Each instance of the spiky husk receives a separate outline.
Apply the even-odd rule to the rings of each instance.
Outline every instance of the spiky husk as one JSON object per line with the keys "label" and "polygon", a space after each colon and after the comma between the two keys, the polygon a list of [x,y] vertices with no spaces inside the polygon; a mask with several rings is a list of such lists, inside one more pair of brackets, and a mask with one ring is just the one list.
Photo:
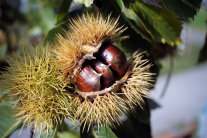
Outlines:
{"label": "spiky husk", "polygon": [[102,96],[98,95],[98,90],[96,93],[96,97],[92,103],[89,96],[88,99],[84,97],[86,96],[82,96],[86,99],[82,102],[79,98],[76,98],[75,106],[76,105],[77,106],[77,110],[75,114],[75,117],[80,120],[80,123],[84,126],[88,126],[88,130],[91,125],[97,125],[99,129],[99,127],[108,125],[109,126],[114,128],[115,124],[120,124],[120,119],[123,114],[126,114],[134,110],[135,106],[140,106],[141,108],[144,103],[143,97],[149,98],[150,96],[149,91],[149,87],[153,86],[152,85],[153,79],[153,73],[150,73],[149,69],[151,68],[152,64],[151,65],[147,59],[143,59],[144,53],[142,52],[135,52],[132,57],[132,60],[130,64],[131,65],[129,70],[123,78],[128,77],[127,79],[123,79],[123,83],[116,83],[117,86],[113,86],[113,89],[109,91],[104,94],[100,90]]}
{"label": "spiky husk", "polygon": [[[144,101],[143,101],[142,97],[150,97],[148,91],[148,87],[151,86],[152,76],[153,74],[148,71],[152,64],[148,64],[148,61],[143,59],[143,53],[137,52],[133,56],[132,62],[130,63],[129,76],[128,74],[123,77],[129,77],[128,79],[118,80],[119,83],[115,83],[112,88],[112,90],[106,91],[105,90],[94,92],[94,97],[97,97],[91,102],[86,95],[93,95],[93,92],[87,93],[81,92],[76,89],[76,93],[80,95],[84,100],[82,101],[76,96],[74,104],[78,108],[75,114],[75,118],[78,119],[83,126],[88,126],[88,130],[91,125],[97,125],[98,127],[107,125],[112,126],[120,123],[120,116],[134,109],[134,106],[138,105],[142,105]],[[65,37],[61,36],[58,36],[58,44],[54,45],[56,46],[55,52],[57,56],[57,62],[66,79],[71,83],[75,84],[76,75],[79,71],[83,63],[86,59],[94,59],[93,54],[98,51],[104,42],[108,42],[112,43],[118,40],[118,39],[122,39],[121,34],[125,29],[122,27],[118,27],[118,19],[111,19],[109,15],[105,20],[100,14],[96,17],[87,14],[72,20],[69,26],[69,31],[67,32]]]}
{"label": "spiky husk", "polygon": [[[78,72],[77,68],[81,66],[82,62],[79,60],[83,60],[84,56],[89,59],[94,57],[90,54],[92,54],[97,51],[101,45],[104,41],[108,41],[112,42],[117,41],[125,37],[120,37],[124,30],[126,29],[122,27],[124,26],[118,27],[118,18],[116,19],[111,18],[110,15],[105,19],[100,14],[96,16],[87,14],[80,17],[78,17],[72,20],[69,26],[69,31],[65,33],[65,36],[58,35],[58,42],[55,46],[55,52],[57,56],[57,60],[59,67],[62,71],[64,75],[64,76],[69,77],[69,78],[74,76]],[[89,56],[87,57],[85,56],[89,54]]]}
{"label": "spiky husk", "polygon": [[101,126],[105,126],[108,125],[112,127],[114,127],[115,124],[119,124],[121,123],[120,118],[122,115],[126,114],[128,109],[126,108],[124,99],[121,98],[114,93],[113,92],[107,93],[106,94],[102,96],[98,95],[96,97],[93,101],[92,103],[90,99],[85,99],[84,102],[81,102],[79,98],[74,99],[76,100],[75,104],[77,105],[77,110],[75,116],[76,118],[80,120],[80,122],[83,126],[84,129],[87,125],[87,128],[85,128],[89,130],[89,129],[92,125],[96,125],[99,129]]}
{"label": "spiky husk", "polygon": [[121,90],[124,94],[126,99],[126,103],[132,110],[136,104],[137,105],[141,107],[144,102],[143,97],[150,98],[149,90],[153,85],[154,79],[153,77],[155,74],[149,71],[152,65],[149,61],[148,59],[143,59],[144,55],[144,52],[143,52],[138,51],[134,53],[132,57],[131,68],[131,74],[125,83],[122,84]]}
{"label": "spiky husk", "polygon": [[73,110],[70,105],[71,97],[64,91],[65,83],[61,81],[60,76],[60,72],[57,68],[55,64],[52,60],[53,58],[48,48],[34,48],[30,47],[23,50],[21,54],[14,56],[8,61],[9,65],[6,72],[2,72],[1,77],[1,89],[6,89],[11,90],[10,95],[11,97],[15,97],[17,102],[14,106],[14,108],[17,112],[16,116],[20,117],[19,118],[18,122],[23,122],[24,125],[34,125],[35,130],[39,129],[42,130],[46,129],[47,131],[51,129],[55,126],[62,122],[65,117],[73,119],[71,115]]}
{"label": "spiky husk", "polygon": [[118,19],[111,19],[109,15],[105,20],[100,14],[96,18],[92,15],[84,15],[71,21],[71,24],[65,37],[58,35],[58,42],[55,46],[55,60],[48,48],[33,48],[31,47],[25,50],[21,54],[10,59],[9,62],[10,67],[0,76],[1,80],[1,89],[11,89],[10,96],[18,98],[14,107],[17,112],[16,116],[20,116],[19,121],[27,125],[34,125],[34,128],[42,130],[46,129],[48,131],[63,121],[64,118],[70,118],[72,121],[79,120],[84,127],[88,125],[88,129],[93,125],[97,125],[98,127],[108,125],[113,127],[116,124],[120,124],[120,117],[125,114],[131,111],[136,105],[140,105],[144,102],[142,97],[149,97],[148,89],[151,85],[153,75],[149,70],[151,66],[146,59],[143,59],[143,53],[137,52],[133,55],[132,61],[129,65],[128,73],[122,81],[118,80],[110,90],[93,96],[97,98],[84,97],[76,90],[73,94],[68,92],[64,88],[69,86],[68,84],[72,82],[74,84],[75,77],[85,59],[89,59],[93,58],[93,54],[98,51],[98,50],[104,42],[112,42],[117,41],[124,30],[123,27],[118,27]]}

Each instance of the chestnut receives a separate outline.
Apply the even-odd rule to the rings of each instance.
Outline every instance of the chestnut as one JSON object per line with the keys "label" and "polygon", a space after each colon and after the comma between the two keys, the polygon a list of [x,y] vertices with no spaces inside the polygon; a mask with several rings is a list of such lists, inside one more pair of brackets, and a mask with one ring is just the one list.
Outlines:
{"label": "chestnut", "polygon": [[100,79],[101,75],[102,74],[99,74],[95,71],[93,69],[90,65],[85,65],[82,69],[78,74],[76,78],[76,82],[77,86],[80,91],[85,92],[97,91],[101,89]]}
{"label": "chestnut", "polygon": [[94,54],[95,60],[87,60],[85,61],[81,70],[77,75],[76,79],[76,83],[79,90],[83,92],[89,92],[98,91],[109,87],[113,85],[114,82],[122,77],[126,71],[128,66],[128,63],[125,55],[121,50],[114,46],[110,44],[104,44],[97,53]]}
{"label": "chestnut", "polygon": [[109,67],[109,66],[105,64],[99,60],[95,60],[93,63],[95,69],[98,73],[102,74],[101,79],[101,87],[102,89],[110,87],[114,82],[115,81],[113,73]]}
{"label": "chestnut", "polygon": [[107,45],[102,48],[101,49],[99,53],[101,57],[104,61],[105,62],[110,65],[113,70],[117,73],[119,77],[122,77],[125,72],[126,72],[128,65],[128,63],[125,55],[121,50],[116,47],[112,45]]}

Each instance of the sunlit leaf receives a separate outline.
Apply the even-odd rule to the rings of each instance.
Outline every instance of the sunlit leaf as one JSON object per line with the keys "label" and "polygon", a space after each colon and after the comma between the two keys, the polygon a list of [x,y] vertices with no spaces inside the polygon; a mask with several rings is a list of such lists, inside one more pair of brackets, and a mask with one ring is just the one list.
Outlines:
{"label": "sunlit leaf", "polygon": [[162,9],[149,5],[143,3],[139,1],[134,2],[136,3],[131,3],[131,5],[130,7],[134,10],[136,14],[144,23],[144,24],[151,33],[156,41],[164,43],[167,43],[172,46],[177,45],[181,43],[180,36],[181,30],[182,28],[181,23],[174,14],[164,11]]}
{"label": "sunlit leaf", "polygon": [[142,36],[142,38],[147,39],[145,40],[151,41],[151,36],[147,35],[150,33],[144,25],[144,24],[140,18],[138,17],[134,11],[126,7],[125,6],[123,1],[121,0],[116,0],[116,2],[120,9],[120,13],[121,12],[124,19],[125,20],[126,20],[131,28],[133,28],[136,33]]}
{"label": "sunlit leaf", "polygon": [[[123,13],[128,19],[126,19],[129,23],[129,24],[138,34],[142,36],[142,38],[147,39],[145,40],[151,41],[152,39],[152,35],[151,33],[145,25],[143,21],[138,17],[134,11],[128,8],[124,8],[123,11]],[[131,23],[133,22],[128,21],[129,18],[131,20],[136,24]]]}
{"label": "sunlit leaf", "polygon": [[93,0],[73,0],[74,2],[78,2],[83,4],[87,7],[89,7],[93,2]]}

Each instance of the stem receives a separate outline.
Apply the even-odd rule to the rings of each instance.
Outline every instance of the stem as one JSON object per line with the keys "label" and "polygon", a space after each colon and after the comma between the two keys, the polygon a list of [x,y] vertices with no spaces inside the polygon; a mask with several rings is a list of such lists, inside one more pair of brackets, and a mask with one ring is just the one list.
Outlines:
{"label": "stem", "polygon": [[33,138],[34,136],[34,127],[31,128],[31,133],[30,138]]}
{"label": "stem", "polygon": [[163,98],[166,92],[169,85],[170,80],[172,75],[174,64],[172,55],[170,55],[170,63],[169,67],[170,67],[168,74],[167,79],[164,86],[160,96],[160,98]]}
{"label": "stem", "polygon": [[[206,35],[205,42],[201,50],[200,51],[199,57],[198,60],[199,65],[201,63],[205,63],[203,62],[207,61],[207,53],[206,55],[207,51],[207,32]],[[206,21],[206,28],[207,26],[207,19]],[[206,9],[206,11],[207,11],[207,10]]]}

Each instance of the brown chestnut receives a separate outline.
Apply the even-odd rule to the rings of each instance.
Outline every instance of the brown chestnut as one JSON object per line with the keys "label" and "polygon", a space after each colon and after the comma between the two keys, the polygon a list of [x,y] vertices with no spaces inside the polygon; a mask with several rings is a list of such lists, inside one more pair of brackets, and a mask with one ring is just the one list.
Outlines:
{"label": "brown chestnut", "polygon": [[93,62],[94,68],[98,73],[102,74],[101,79],[101,87],[102,89],[110,87],[114,82],[115,81],[113,73],[109,67],[110,66],[105,65],[104,63],[99,60],[96,60]]}
{"label": "brown chestnut", "polygon": [[76,78],[76,83],[79,90],[83,92],[87,92],[98,91],[108,87],[112,86],[114,82],[118,79],[123,76],[127,69],[128,65],[128,63],[126,57],[122,51],[116,47],[110,44],[104,44],[98,52],[93,55],[96,57],[96,60],[86,60],[83,65],[80,72],[78,74]]}
{"label": "brown chestnut", "polygon": [[100,54],[102,59],[108,64],[110,65],[113,70],[117,73],[119,77],[122,77],[125,72],[126,72],[128,65],[128,63],[125,55],[121,50],[116,47],[112,45],[107,45],[102,48],[101,49],[99,54]]}
{"label": "brown chestnut", "polygon": [[93,69],[90,65],[85,65],[82,69],[77,76],[76,81],[77,86],[80,91],[85,92],[97,91],[101,89],[100,79],[101,75],[102,74],[99,74],[95,71]]}

